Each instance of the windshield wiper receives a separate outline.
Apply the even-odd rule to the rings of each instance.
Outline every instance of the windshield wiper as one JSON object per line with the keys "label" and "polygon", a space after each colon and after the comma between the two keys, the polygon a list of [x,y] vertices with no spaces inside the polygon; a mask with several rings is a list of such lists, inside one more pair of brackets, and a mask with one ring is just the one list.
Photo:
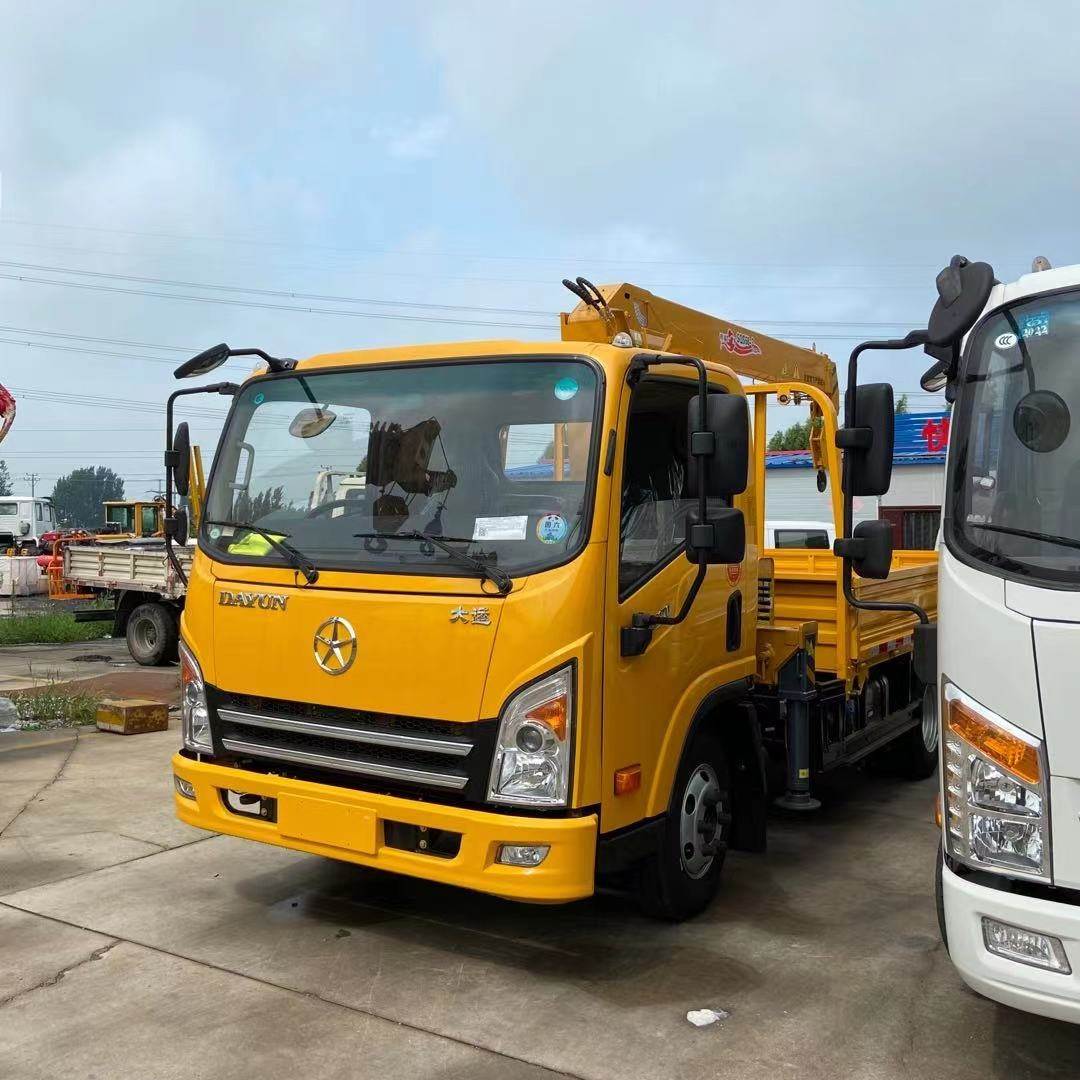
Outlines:
{"label": "windshield wiper", "polygon": [[362,533],[354,534],[355,538],[388,540],[394,538],[409,539],[430,544],[441,549],[462,565],[468,566],[478,572],[483,579],[491,580],[499,590],[500,595],[506,595],[512,590],[512,580],[506,572],[487,561],[491,556],[487,553],[482,553],[478,556],[473,556],[451,547],[449,543],[473,543],[469,538],[434,535],[418,530],[412,530],[404,532],[388,534],[376,533]]}
{"label": "windshield wiper", "polygon": [[318,580],[319,572],[312,561],[294,546],[286,542],[287,534],[271,531],[261,526],[251,523],[220,520],[206,520],[203,524],[245,530],[262,536],[277,550],[281,553],[288,563],[303,574],[308,584],[313,584]]}
{"label": "windshield wiper", "polygon": [[975,528],[1016,536],[1076,549],[1080,549],[1080,539],[1076,539],[1067,537],[1007,527],[989,523],[980,523],[968,521],[968,525]]}

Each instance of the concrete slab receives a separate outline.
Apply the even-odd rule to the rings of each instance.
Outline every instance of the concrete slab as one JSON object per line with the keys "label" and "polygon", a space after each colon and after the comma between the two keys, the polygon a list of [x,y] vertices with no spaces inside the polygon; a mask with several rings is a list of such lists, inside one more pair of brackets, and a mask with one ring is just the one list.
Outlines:
{"label": "concrete slab", "polygon": [[[97,641],[60,644],[44,644],[9,646],[0,649],[0,693],[29,689],[48,681],[75,682],[98,676],[114,674],[119,670],[138,667],[131,658],[123,639],[105,639]],[[78,657],[103,657],[99,660],[85,661]]]}
{"label": "concrete slab", "polygon": [[0,1009],[6,1001],[56,977],[57,973],[89,959],[93,953],[113,943],[113,939],[0,906]]}
{"label": "concrete slab", "polygon": [[189,1080],[193,1077],[213,1077],[217,1080],[293,1080],[300,1075],[329,1080],[388,1080],[465,1077],[477,1080],[541,1080],[551,1073],[473,1048],[146,949],[121,943],[69,967],[63,977],[11,999],[3,1008],[0,1026],[0,1061],[5,1075],[27,1080],[85,1080],[89,1077]]}
{"label": "concrete slab", "polygon": [[[948,1075],[956,1080],[1080,1073],[1080,1043],[1069,1026],[1046,1022],[1034,1048],[1026,1035],[1030,1022],[964,991],[937,939],[929,878],[938,834],[926,816],[934,781],[912,786],[854,777],[854,795],[835,799],[816,818],[775,821],[769,855],[732,857],[724,893],[704,917],[679,927],[648,922],[621,897],[607,896],[567,907],[532,909],[223,837],[5,898],[5,902],[96,930],[561,1071],[588,1078],[680,1076],[771,1078],[791,1070],[806,1078]],[[694,1029],[684,1020],[688,1008],[721,1007],[732,1015],[713,1027]]]}
{"label": "concrete slab", "polygon": [[193,841],[206,834],[177,822],[172,812],[170,757],[179,741],[176,730],[126,737],[80,729],[77,746],[71,748],[76,732],[62,732],[65,737],[31,744],[16,752],[0,753],[0,776],[12,778],[0,781],[0,895],[122,862]]}

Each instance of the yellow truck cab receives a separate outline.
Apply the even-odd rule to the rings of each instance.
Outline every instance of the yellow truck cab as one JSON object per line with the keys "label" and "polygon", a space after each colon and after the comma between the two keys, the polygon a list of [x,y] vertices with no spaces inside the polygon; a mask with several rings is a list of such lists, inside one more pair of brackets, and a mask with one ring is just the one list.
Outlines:
{"label": "yellow truck cab", "polygon": [[[817,454],[830,481],[841,535],[835,371],[827,358],[665,302],[629,285],[594,288],[578,279],[579,306],[562,320],[563,340],[550,343],[474,342],[333,353],[296,361],[272,358],[241,386],[212,384],[235,399],[211,469],[181,625],[183,746],[174,759],[176,811],[181,820],[202,828],[535,903],[590,896],[601,873],[634,868],[646,909],[676,919],[699,911],[713,895],[728,846],[760,850],[764,845],[769,751],[787,765],[781,802],[810,810],[812,775],[899,739],[923,776],[936,758],[936,713],[928,736],[922,688],[911,671],[911,614],[855,611],[844,602],[839,559],[826,551],[764,551],[764,408],[768,395],[798,393],[814,404]],[[894,563],[886,581],[856,580],[856,588],[933,600],[933,566]],[[186,427],[165,457],[180,494],[186,494]],[[177,372],[200,375],[241,351],[219,345]],[[767,384],[745,385],[739,375],[773,376]]]}

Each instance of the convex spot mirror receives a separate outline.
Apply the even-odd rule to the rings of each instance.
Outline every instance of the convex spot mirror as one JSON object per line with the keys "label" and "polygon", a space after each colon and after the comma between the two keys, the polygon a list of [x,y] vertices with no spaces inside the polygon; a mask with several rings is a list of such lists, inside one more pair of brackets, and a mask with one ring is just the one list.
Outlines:
{"label": "convex spot mirror", "polygon": [[186,421],[179,424],[174,435],[172,448],[174,453],[173,477],[176,490],[179,496],[188,497],[190,486],[190,452],[191,448],[189,426]]}
{"label": "convex spot mirror", "polygon": [[951,347],[958,345],[964,336],[974,325],[985,307],[994,283],[994,270],[985,262],[970,262],[962,256],[954,256],[949,265],[938,274],[936,281],[938,297],[929,319],[927,332],[930,346]]}
{"label": "convex spot mirror", "polygon": [[289,434],[297,438],[308,439],[313,438],[325,432],[337,420],[337,414],[329,410],[317,408],[302,409],[291,422],[289,428]]}
{"label": "convex spot mirror", "polygon": [[1034,390],[1025,395],[1017,404],[1013,413],[1013,429],[1018,439],[1029,449],[1037,453],[1047,453],[1056,450],[1064,443],[1071,427],[1071,415],[1067,404],[1061,396],[1051,390]]}
{"label": "convex spot mirror", "polygon": [[890,488],[895,436],[895,409],[892,385],[884,383],[859,385],[856,389],[854,430],[862,434],[863,444],[846,447],[847,464],[845,488],[855,497],[871,497],[886,494]]}
{"label": "convex spot mirror", "polygon": [[180,379],[201,376],[219,367],[227,361],[231,355],[230,347],[226,343],[221,343],[203,351],[182,364],[174,372],[174,377]]}
{"label": "convex spot mirror", "polygon": [[710,497],[729,498],[746,490],[749,459],[749,414],[745,398],[740,395],[724,393],[709,393],[706,402],[706,431],[712,434],[712,452],[705,455],[698,453],[699,447],[695,445],[695,434],[700,432],[699,394],[690,399],[688,406],[688,453],[687,490],[690,497],[698,498],[701,466],[705,466],[705,494]]}

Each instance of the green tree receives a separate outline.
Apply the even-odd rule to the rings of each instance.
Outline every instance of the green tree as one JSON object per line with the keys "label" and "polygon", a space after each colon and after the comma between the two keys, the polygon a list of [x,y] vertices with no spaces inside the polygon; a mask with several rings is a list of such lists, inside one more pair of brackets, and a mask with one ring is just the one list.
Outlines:
{"label": "green tree", "polygon": [[807,419],[806,421],[798,422],[785,429],[779,430],[772,435],[768,443],[768,449],[772,451],[795,450],[808,450],[810,445],[811,421]]}
{"label": "green tree", "polygon": [[265,489],[254,496],[249,495],[246,491],[239,493],[236,499],[234,512],[236,521],[244,522],[259,523],[262,519],[273,511],[286,508],[287,504],[283,485]]}
{"label": "green tree", "polygon": [[120,500],[124,498],[124,483],[121,477],[108,467],[98,466],[76,469],[57,480],[52,493],[52,501],[59,522],[67,526],[88,528],[101,526],[104,514],[102,503],[108,500]]}
{"label": "green tree", "polygon": [[909,401],[907,393],[902,393],[895,404],[895,415],[906,415],[909,411]]}
{"label": "green tree", "polygon": [[8,468],[5,461],[0,460],[0,496],[9,496],[13,494],[12,481]]}

